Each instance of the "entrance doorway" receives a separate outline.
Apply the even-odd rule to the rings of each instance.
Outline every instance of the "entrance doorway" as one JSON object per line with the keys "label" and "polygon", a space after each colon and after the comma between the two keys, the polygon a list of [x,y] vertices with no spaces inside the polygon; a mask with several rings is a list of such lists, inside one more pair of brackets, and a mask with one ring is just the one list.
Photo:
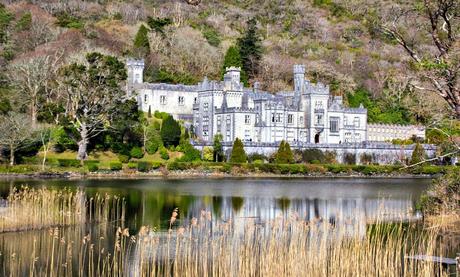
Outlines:
{"label": "entrance doorway", "polygon": [[319,143],[320,137],[320,133],[317,133],[314,138],[315,144]]}

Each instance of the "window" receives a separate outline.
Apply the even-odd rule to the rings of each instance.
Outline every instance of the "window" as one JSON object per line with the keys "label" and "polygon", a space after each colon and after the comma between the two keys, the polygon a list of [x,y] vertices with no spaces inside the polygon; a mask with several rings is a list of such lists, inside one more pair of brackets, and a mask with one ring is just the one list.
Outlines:
{"label": "window", "polygon": [[360,127],[360,118],[359,117],[355,117],[354,120],[354,126],[358,128]]}
{"label": "window", "polygon": [[344,126],[347,126],[348,124],[348,117],[346,116],[344,116],[343,121]]}
{"label": "window", "polygon": [[337,117],[331,117],[330,120],[330,131],[331,133],[335,133],[339,132],[339,118]]}
{"label": "window", "polygon": [[231,141],[230,131],[228,128],[226,131],[226,141]]}
{"label": "window", "polygon": [[293,115],[292,114],[288,114],[288,124],[293,124]]}
{"label": "window", "polygon": [[245,133],[244,137],[245,135],[245,141],[251,141],[250,134],[250,130],[245,130],[244,135]]}
{"label": "window", "polygon": [[299,119],[300,124],[303,124],[304,119],[303,116],[300,116]]}
{"label": "window", "polygon": [[250,124],[250,115],[245,115],[245,124]]}
{"label": "window", "polygon": [[356,134],[355,135],[355,141],[357,142],[361,142],[361,135],[362,134],[358,133]]}
{"label": "window", "polygon": [[197,102],[197,97],[195,97],[194,100],[194,104],[198,103]]}
{"label": "window", "polygon": [[351,142],[352,135],[351,132],[346,132],[344,138],[344,140],[346,143]]}
{"label": "window", "polygon": [[323,105],[322,101],[315,101],[315,107],[319,109],[323,107]]}
{"label": "window", "polygon": [[275,113],[272,113],[271,116],[272,119],[271,122],[275,122]]}
{"label": "window", "polygon": [[226,117],[226,124],[229,125],[231,124],[231,117],[232,116],[228,115]]}
{"label": "window", "polygon": [[316,125],[323,125],[323,115],[321,114],[316,114]]}
{"label": "window", "polygon": [[146,93],[144,96],[144,102],[147,103],[148,101],[148,96]]}
{"label": "window", "polygon": [[204,103],[203,106],[203,111],[206,112],[208,111],[208,103]]}
{"label": "window", "polygon": [[221,115],[217,116],[217,124],[218,128],[220,128],[221,122],[221,116],[219,116]]}
{"label": "window", "polygon": [[279,123],[282,122],[282,114],[281,113],[277,113],[276,115],[275,122]]}
{"label": "window", "polygon": [[165,105],[167,104],[166,96],[165,95],[161,95],[160,98],[160,104]]}
{"label": "window", "polygon": [[178,104],[180,105],[184,105],[184,97],[183,96],[179,96],[178,99]]}

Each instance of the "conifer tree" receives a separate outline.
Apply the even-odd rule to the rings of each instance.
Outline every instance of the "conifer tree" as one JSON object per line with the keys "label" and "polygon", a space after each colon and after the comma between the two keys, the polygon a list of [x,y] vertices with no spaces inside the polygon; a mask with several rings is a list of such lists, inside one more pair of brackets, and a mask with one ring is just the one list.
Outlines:
{"label": "conifer tree", "polygon": [[232,151],[230,159],[231,164],[232,163],[245,163],[247,160],[247,156],[245,152],[243,143],[242,142],[239,138],[236,138],[233,144]]}
{"label": "conifer tree", "polygon": [[224,75],[227,67],[231,67],[232,66],[241,68],[241,82],[243,82],[245,86],[248,86],[248,78],[246,73],[243,68],[243,63],[240,54],[239,49],[235,46],[230,46],[227,51],[224,58],[224,59],[221,73],[222,79]]}
{"label": "conifer tree", "polygon": [[222,161],[224,155],[223,154],[222,138],[222,134],[217,134],[214,136],[213,147],[213,160],[216,162]]}
{"label": "conifer tree", "polygon": [[161,128],[160,134],[164,144],[166,147],[173,146],[177,146],[179,143],[181,135],[181,129],[179,123],[170,115],[166,117],[166,118],[163,122]]}
{"label": "conifer tree", "polygon": [[139,29],[135,37],[134,42],[134,53],[139,57],[143,57],[147,56],[150,52],[150,45],[148,35],[149,30],[146,26],[142,24]]}
{"label": "conifer tree", "polygon": [[278,164],[286,164],[293,163],[294,159],[292,151],[288,142],[285,142],[284,140],[282,141],[281,142],[278,151],[276,154],[275,161]]}
{"label": "conifer tree", "polygon": [[416,164],[421,162],[426,159],[426,154],[424,149],[423,146],[419,143],[417,143],[413,151],[410,163],[412,164]]}
{"label": "conifer tree", "polygon": [[238,40],[238,45],[239,51],[243,65],[243,69],[247,75],[249,79],[253,79],[259,71],[260,62],[262,55],[262,51],[261,40],[259,37],[257,27],[257,21],[253,18],[247,21],[247,30],[243,37]]}

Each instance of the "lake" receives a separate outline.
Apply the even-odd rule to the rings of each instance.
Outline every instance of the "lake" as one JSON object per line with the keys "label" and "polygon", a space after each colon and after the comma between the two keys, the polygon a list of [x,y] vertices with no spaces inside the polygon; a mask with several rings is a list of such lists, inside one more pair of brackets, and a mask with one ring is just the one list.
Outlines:
{"label": "lake", "polygon": [[[363,236],[368,221],[374,219],[378,213],[380,220],[390,221],[417,217],[415,206],[422,193],[430,183],[431,179],[411,178],[400,179],[338,178],[230,178],[224,179],[210,178],[204,179],[98,179],[76,180],[40,180],[26,179],[0,180],[0,197],[5,198],[13,187],[27,186],[37,187],[82,189],[89,196],[100,194],[120,195],[126,202],[126,222],[115,222],[111,224],[98,224],[61,228],[53,234],[53,229],[6,233],[0,234],[0,259],[0,265],[8,264],[17,257],[27,257],[17,262],[16,270],[20,275],[28,273],[32,248],[36,256],[44,258],[49,256],[49,246],[54,235],[71,244],[80,241],[85,235],[101,252],[114,251],[115,231],[118,226],[129,228],[130,234],[137,234],[142,226],[150,226],[161,232],[168,230],[172,211],[178,207],[178,219],[174,224],[174,228],[190,224],[191,218],[200,218],[203,213],[211,216],[211,226],[232,221],[235,231],[242,230],[246,222],[263,223],[277,218],[296,217],[317,222],[327,221],[333,224],[345,222],[361,227],[352,230]],[[72,271],[77,275],[79,260],[72,257]],[[138,256],[135,252],[128,251],[133,260]],[[76,248],[72,250],[75,258],[80,250]],[[38,264],[42,264],[45,260],[38,260]],[[14,270],[4,266],[3,270]],[[2,275],[8,275],[8,271],[4,271]]]}
{"label": "lake", "polygon": [[286,216],[294,213],[306,219],[319,218],[330,220],[337,218],[354,218],[358,217],[371,218],[382,208],[390,214],[398,216],[410,216],[421,194],[430,183],[430,179],[414,179],[406,178],[402,179],[336,178],[232,178],[223,179],[209,178],[207,179],[106,179],[76,180],[0,180],[0,194],[4,199],[13,186],[28,185],[34,187],[40,186],[82,188],[91,196],[96,193],[118,195],[125,198],[127,206],[126,225],[134,231],[145,225],[153,226],[162,229],[167,228],[171,213],[176,206],[179,210],[179,220],[184,224],[193,217],[199,217],[202,210],[210,211],[215,221],[237,218],[255,218],[262,221],[273,219],[277,216]]}

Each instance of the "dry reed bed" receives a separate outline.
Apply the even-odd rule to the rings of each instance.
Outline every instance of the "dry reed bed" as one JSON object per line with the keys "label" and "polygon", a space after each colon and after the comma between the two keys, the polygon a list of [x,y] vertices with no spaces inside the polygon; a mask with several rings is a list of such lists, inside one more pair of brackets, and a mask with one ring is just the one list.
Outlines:
{"label": "dry reed bed", "polygon": [[[130,235],[128,229],[117,228],[112,247],[107,247],[105,239],[94,235],[80,235],[79,239],[70,240],[66,234],[56,229],[49,230],[48,238],[41,246],[41,251],[34,245],[32,254],[21,258],[11,249],[5,255],[2,266],[8,268],[3,273],[12,276],[21,276],[25,272],[30,276],[283,276],[431,276],[435,274],[446,276],[437,265],[430,263],[414,263],[404,259],[404,255],[426,254],[431,255],[442,255],[436,243],[437,229],[432,229],[420,233],[416,225],[403,223],[388,224],[378,220],[365,228],[359,223],[333,225],[320,221],[305,221],[296,217],[281,218],[262,224],[255,224],[251,219],[241,224],[230,221],[220,224],[212,223],[208,212],[199,219],[192,219],[188,226],[175,227],[166,232],[159,232],[143,226],[137,235]],[[177,214],[170,218],[173,224]],[[47,254],[43,256],[43,248]]]}
{"label": "dry reed bed", "polygon": [[27,187],[23,187],[20,189],[12,189],[6,199],[4,207],[0,207],[0,233],[5,232],[29,230],[33,230],[56,226],[60,227],[87,223],[92,222],[106,222],[119,220],[123,220],[125,215],[125,209],[124,200],[116,196],[103,195],[97,194],[89,199],[82,190],[73,191],[69,189],[54,190],[45,188],[36,189]]}

